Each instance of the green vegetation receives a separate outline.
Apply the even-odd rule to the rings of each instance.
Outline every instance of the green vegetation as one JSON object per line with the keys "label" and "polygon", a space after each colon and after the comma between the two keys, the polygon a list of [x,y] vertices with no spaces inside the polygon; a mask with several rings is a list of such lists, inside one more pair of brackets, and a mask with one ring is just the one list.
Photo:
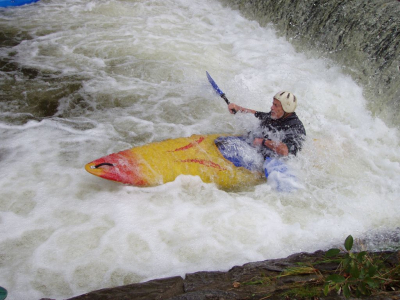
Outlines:
{"label": "green vegetation", "polygon": [[321,288],[320,286],[312,285],[306,285],[304,286],[292,287],[292,288],[286,291],[281,294],[285,299],[310,299],[317,298],[321,296],[322,296]]}
{"label": "green vegetation", "polygon": [[[324,293],[326,295],[333,289],[347,297],[354,296],[358,297],[371,295],[381,291],[394,290],[399,287],[400,281],[400,268],[399,264],[392,267],[385,264],[384,256],[380,255],[372,255],[364,251],[355,254],[351,250],[353,246],[353,238],[350,234],[346,239],[344,244],[346,253],[341,259],[338,274],[331,274],[325,278]],[[330,249],[326,254],[327,257],[337,257],[341,251],[340,249]]]}
{"label": "green vegetation", "polygon": [[290,298],[305,299],[316,299],[325,295],[336,293],[347,298],[352,297],[360,297],[380,294],[392,291],[398,291],[400,288],[400,253],[391,252],[369,253],[365,251],[359,252],[352,252],[353,244],[353,238],[351,235],[346,238],[344,245],[344,249],[331,249],[325,253],[322,257],[311,262],[298,263],[298,266],[287,268],[278,275],[264,274],[241,284],[244,286],[262,286],[266,288],[257,290],[257,295],[264,294],[266,299],[273,295],[278,295],[284,299]]}

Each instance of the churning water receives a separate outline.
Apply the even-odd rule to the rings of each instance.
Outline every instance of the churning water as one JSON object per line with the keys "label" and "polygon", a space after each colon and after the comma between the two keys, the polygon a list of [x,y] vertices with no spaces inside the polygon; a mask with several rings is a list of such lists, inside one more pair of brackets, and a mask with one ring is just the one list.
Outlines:
{"label": "churning water", "polygon": [[[273,27],[263,28],[214,0],[195,2],[187,0],[42,0],[36,4],[0,10],[1,43],[0,156],[0,285],[8,289],[10,299],[66,298],[97,289],[204,270],[224,270],[247,262],[282,257],[301,251],[310,252],[342,243],[348,234],[368,240],[367,245],[371,250],[390,246],[400,223],[400,160],[398,131],[385,125],[382,120],[373,118],[366,107],[361,88],[349,77],[342,74],[340,66],[296,51],[285,39],[277,37]],[[304,187],[295,193],[278,193],[267,183],[237,191],[224,191],[195,177],[181,176],[171,183],[152,188],[137,188],[103,180],[86,173],[83,167],[88,162],[110,153],[156,141],[196,134],[225,133],[240,134],[258,124],[251,115],[229,115],[226,105],[213,91],[206,78],[207,69],[232,102],[258,110],[269,111],[273,95],[280,90],[291,90],[299,99],[298,114],[307,129],[307,140],[302,152],[289,162]]]}

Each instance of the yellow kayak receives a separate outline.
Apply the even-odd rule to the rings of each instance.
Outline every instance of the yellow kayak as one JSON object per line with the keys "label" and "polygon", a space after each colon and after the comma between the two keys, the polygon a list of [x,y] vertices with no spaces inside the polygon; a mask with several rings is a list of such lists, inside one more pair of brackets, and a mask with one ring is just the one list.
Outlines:
{"label": "yellow kayak", "polygon": [[89,173],[102,178],[140,187],[144,187],[155,186],[174,181],[178,175],[188,175],[199,176],[203,182],[217,184],[220,188],[228,189],[246,185],[254,185],[266,180],[261,170],[253,170],[243,167],[238,167],[233,163],[222,155],[214,141],[222,135],[216,134],[213,135],[195,135],[185,138],[170,139],[137,147],[103,157],[89,163],[84,167]]}

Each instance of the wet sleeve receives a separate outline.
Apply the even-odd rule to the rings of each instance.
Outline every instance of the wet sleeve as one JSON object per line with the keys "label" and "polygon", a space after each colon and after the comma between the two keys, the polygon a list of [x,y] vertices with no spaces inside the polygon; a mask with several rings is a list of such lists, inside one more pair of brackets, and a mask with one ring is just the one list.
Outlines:
{"label": "wet sleeve", "polygon": [[288,148],[289,154],[295,155],[301,150],[303,142],[304,142],[306,134],[303,126],[297,125],[290,128],[290,129],[286,131],[285,138],[281,141],[286,144]]}
{"label": "wet sleeve", "polygon": [[256,111],[254,115],[255,115],[255,117],[261,120],[264,120],[268,118],[269,114],[269,113],[262,112]]}

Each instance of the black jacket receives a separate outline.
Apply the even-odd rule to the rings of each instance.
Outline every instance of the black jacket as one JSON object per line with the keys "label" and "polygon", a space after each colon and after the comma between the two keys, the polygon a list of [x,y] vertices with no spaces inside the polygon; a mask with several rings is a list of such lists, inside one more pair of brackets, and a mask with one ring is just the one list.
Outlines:
{"label": "black jacket", "polygon": [[[306,136],[306,132],[302,122],[300,120],[294,112],[289,116],[285,118],[281,118],[276,120],[271,119],[271,113],[257,112],[256,111],[255,116],[262,121],[261,122],[260,125],[262,133],[265,139],[269,139],[275,141],[279,141],[285,143],[287,146],[290,154],[296,155],[298,151],[300,151],[302,147],[302,144]],[[278,155],[275,152],[265,146],[263,146],[261,151],[264,157],[275,157]]]}

